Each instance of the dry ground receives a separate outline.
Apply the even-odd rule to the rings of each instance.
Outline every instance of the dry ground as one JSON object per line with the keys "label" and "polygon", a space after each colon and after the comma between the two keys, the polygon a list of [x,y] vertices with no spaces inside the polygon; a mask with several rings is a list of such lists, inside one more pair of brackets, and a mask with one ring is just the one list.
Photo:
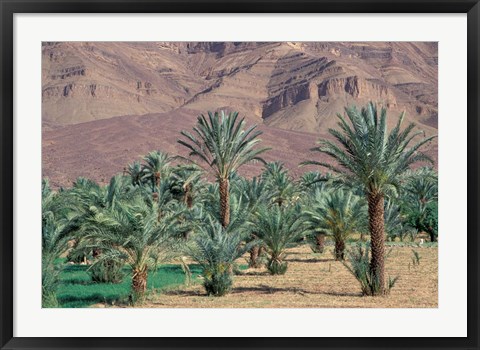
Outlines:
{"label": "dry ground", "polygon": [[233,289],[230,295],[222,297],[207,297],[201,284],[173,289],[162,294],[151,295],[146,303],[139,307],[148,308],[340,308],[436,308],[438,304],[438,247],[414,248],[421,254],[421,261],[419,266],[412,267],[412,247],[394,247],[387,261],[387,273],[391,276],[399,276],[397,283],[389,296],[375,298],[362,296],[358,283],[341,262],[332,260],[331,247],[323,255],[313,254],[307,245],[291,250],[288,256],[289,267],[285,276],[271,276],[264,270],[251,270],[242,271],[242,275],[235,276]]}

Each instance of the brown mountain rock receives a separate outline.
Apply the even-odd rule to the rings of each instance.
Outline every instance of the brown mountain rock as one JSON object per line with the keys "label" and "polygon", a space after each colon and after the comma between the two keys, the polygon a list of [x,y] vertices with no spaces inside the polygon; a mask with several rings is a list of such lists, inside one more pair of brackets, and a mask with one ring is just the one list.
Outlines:
{"label": "brown mountain rock", "polygon": [[[195,116],[206,111],[223,109],[239,111],[251,123],[259,124],[264,133],[264,142],[274,148],[266,158],[283,160],[296,173],[298,162],[307,156],[308,150],[319,137],[326,137],[328,128],[336,125],[335,113],[342,113],[345,105],[363,105],[370,100],[389,108],[390,124],[395,122],[394,116],[406,110],[406,121],[414,121],[428,135],[437,134],[438,114],[437,84],[438,56],[436,43],[395,42],[339,43],[331,42],[231,43],[145,42],[66,42],[62,43],[42,43],[42,77],[43,171],[56,185],[65,185],[78,176],[88,176],[104,181],[143,154],[160,148],[175,154],[180,150],[176,143],[179,130],[191,128],[195,122]],[[245,169],[247,173],[254,175],[258,166]],[[436,159],[436,142],[429,150]]]}

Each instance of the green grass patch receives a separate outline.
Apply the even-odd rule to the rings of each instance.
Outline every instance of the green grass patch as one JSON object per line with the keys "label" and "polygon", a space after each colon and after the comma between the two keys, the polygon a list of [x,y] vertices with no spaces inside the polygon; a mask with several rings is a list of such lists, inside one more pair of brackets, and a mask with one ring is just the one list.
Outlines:
{"label": "green grass patch", "polygon": [[[94,304],[101,303],[113,304],[127,302],[131,286],[131,272],[129,268],[125,268],[126,275],[122,283],[118,284],[97,283],[92,281],[91,277],[87,272],[88,266],[82,265],[67,265],[59,277],[61,281],[57,293],[57,298],[61,307],[68,308],[77,308],[88,307]],[[153,291],[159,291],[181,285],[185,283],[185,274],[180,265],[164,265],[159,267],[154,271],[150,271],[147,286],[148,290]],[[199,265],[189,265],[193,278],[194,282],[198,276],[202,271]]]}

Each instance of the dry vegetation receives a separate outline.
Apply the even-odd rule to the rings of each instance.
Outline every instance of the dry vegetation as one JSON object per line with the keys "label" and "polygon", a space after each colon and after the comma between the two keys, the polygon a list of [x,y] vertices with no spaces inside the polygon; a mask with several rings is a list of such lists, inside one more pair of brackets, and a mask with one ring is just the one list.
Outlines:
{"label": "dry vegetation", "polygon": [[[248,269],[235,277],[233,292],[221,298],[207,297],[201,283],[186,287],[178,287],[160,294],[151,294],[145,304],[137,306],[143,308],[340,308],[438,308],[438,247],[415,248],[421,255],[420,265],[412,266],[412,247],[394,247],[387,261],[386,271],[390,276],[401,276],[388,297],[362,297],[358,283],[341,262],[333,260],[332,246],[323,255],[313,254],[307,245],[290,250],[288,257],[289,267],[287,273],[282,276],[272,276],[265,270]],[[237,263],[244,264],[245,260],[241,259]],[[96,307],[103,307],[106,305],[100,304]]]}

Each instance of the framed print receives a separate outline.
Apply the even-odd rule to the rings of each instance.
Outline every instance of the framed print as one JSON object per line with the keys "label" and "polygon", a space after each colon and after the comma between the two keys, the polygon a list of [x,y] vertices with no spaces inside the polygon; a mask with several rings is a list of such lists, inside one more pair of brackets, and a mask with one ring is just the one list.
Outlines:
{"label": "framed print", "polygon": [[478,1],[317,1],[191,1],[1,2],[2,29],[1,44],[1,141],[1,349],[46,348],[355,348],[479,348],[478,261],[478,65]]}

